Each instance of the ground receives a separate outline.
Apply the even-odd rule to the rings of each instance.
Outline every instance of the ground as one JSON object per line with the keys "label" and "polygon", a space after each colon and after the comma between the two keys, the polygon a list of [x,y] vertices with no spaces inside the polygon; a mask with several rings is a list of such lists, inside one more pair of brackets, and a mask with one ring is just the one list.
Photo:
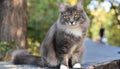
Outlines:
{"label": "ground", "polygon": [[[96,65],[96,69],[106,69],[106,68],[102,68],[104,67],[100,68],[102,66],[106,67],[104,66],[107,65],[105,66],[110,68],[107,68],[108,69],[114,69],[112,68],[117,69],[117,68],[119,69],[120,69],[119,64],[120,64],[120,47],[117,47],[103,44],[98,42],[98,43],[95,42],[90,39],[86,38],[85,43],[85,51],[86,51],[84,56],[82,66],[83,68],[87,68],[90,69],[90,67],[95,67]],[[33,65],[14,65],[10,63],[12,62],[0,62],[0,69],[10,69],[15,68],[15,69],[19,68],[26,69],[41,69]],[[118,65],[118,67],[116,68],[114,66],[113,68],[108,66],[112,66],[109,64],[113,64],[111,65],[116,66]],[[46,69],[50,69],[52,68],[48,68]],[[97,68],[98,66],[99,68]]]}

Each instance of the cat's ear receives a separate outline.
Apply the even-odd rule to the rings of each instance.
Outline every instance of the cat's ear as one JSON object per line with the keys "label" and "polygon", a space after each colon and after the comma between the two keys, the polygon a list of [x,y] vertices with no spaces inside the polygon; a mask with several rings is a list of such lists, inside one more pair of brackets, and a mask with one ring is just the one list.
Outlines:
{"label": "cat's ear", "polygon": [[59,3],[59,8],[60,12],[64,12],[66,8],[66,4],[65,6],[63,3]]}
{"label": "cat's ear", "polygon": [[79,10],[83,9],[83,5],[81,1],[77,3],[76,6],[78,10]]}
{"label": "cat's ear", "polygon": [[80,0],[81,5],[84,6],[84,0]]}

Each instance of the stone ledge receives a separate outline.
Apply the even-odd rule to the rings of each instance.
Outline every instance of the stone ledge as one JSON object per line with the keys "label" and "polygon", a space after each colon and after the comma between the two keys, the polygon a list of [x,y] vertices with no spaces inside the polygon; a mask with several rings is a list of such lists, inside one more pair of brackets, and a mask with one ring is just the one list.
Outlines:
{"label": "stone ledge", "polygon": [[88,69],[120,69],[120,59],[118,60],[116,60],[109,62],[102,63],[94,65],[89,67]]}
{"label": "stone ledge", "polygon": [[[120,69],[120,58],[119,60],[115,60],[110,62],[101,63],[94,65],[86,67],[80,68],[83,69]],[[16,65],[10,64],[7,62],[0,62],[0,69],[59,69],[57,68],[47,68],[49,67],[41,68],[34,65]]]}

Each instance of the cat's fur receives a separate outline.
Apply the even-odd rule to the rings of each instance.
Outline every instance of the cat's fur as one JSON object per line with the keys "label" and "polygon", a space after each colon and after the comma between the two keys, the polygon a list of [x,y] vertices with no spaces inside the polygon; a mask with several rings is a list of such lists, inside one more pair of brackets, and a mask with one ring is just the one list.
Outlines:
{"label": "cat's fur", "polygon": [[[28,54],[15,54],[13,60],[14,63],[17,64],[34,64],[42,67],[46,66],[50,67],[54,67],[62,64],[68,67],[71,67],[77,63],[81,63],[84,51],[83,42],[87,32],[87,30],[89,26],[89,20],[80,2],[79,3],[73,6],[69,6],[62,4],[59,5],[60,10],[60,14],[57,21],[54,23],[46,35],[41,45],[40,51],[41,55],[41,57],[39,57],[33,56],[27,53]],[[76,14],[76,19],[75,17]]]}

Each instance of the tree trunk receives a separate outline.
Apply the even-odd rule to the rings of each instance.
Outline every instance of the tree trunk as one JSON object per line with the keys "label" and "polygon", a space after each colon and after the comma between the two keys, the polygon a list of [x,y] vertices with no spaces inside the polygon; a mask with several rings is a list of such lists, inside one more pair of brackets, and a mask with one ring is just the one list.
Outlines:
{"label": "tree trunk", "polygon": [[[14,46],[17,46],[20,48],[27,48],[27,9],[26,11],[27,5],[27,1],[25,0],[0,0],[0,42],[3,41],[10,42],[14,42]],[[15,48],[17,47],[13,47]]]}

